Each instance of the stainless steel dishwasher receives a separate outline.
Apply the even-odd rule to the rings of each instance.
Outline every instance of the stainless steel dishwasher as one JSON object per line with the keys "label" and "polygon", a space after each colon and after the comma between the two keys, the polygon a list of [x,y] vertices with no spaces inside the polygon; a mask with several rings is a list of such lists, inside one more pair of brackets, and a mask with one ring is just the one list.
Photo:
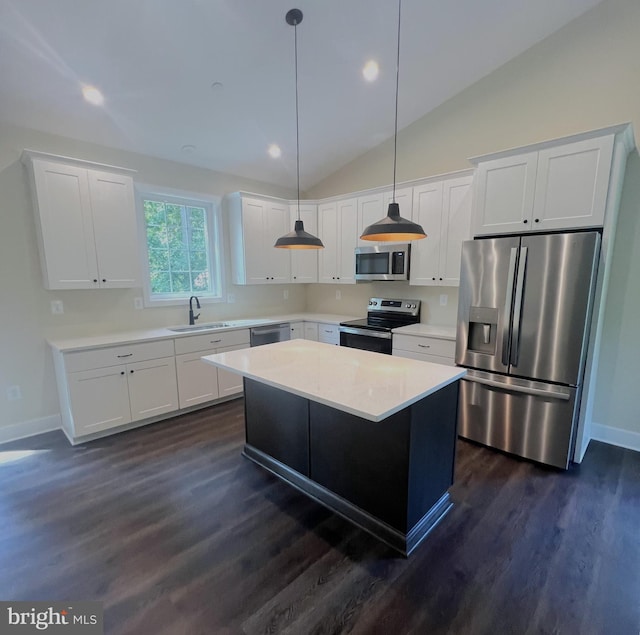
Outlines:
{"label": "stainless steel dishwasher", "polygon": [[282,323],[265,326],[250,328],[250,346],[253,347],[292,339],[291,338],[291,334],[290,323]]}

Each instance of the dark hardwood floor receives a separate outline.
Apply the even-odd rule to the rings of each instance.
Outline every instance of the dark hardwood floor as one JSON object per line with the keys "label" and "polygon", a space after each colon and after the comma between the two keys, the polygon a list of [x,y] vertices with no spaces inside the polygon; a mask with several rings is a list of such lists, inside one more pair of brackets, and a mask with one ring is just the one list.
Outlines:
{"label": "dark hardwood floor", "polygon": [[460,441],[452,498],[457,505],[409,559],[403,559],[371,537],[316,504],[239,455],[244,440],[242,399],[74,448],[57,432],[0,447],[0,600],[98,600],[104,603],[106,633],[164,634],[291,633],[296,635],[335,633],[588,634],[638,635],[640,631],[640,454],[592,442],[584,462],[565,474]]}

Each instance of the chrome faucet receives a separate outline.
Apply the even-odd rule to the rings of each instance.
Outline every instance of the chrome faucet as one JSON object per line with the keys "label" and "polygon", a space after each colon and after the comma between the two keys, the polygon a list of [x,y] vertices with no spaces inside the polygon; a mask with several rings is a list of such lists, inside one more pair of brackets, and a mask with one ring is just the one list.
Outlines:
{"label": "chrome faucet", "polygon": [[201,308],[199,300],[196,296],[191,296],[189,300],[189,325],[194,325],[196,320],[199,318],[200,314],[194,315],[193,306],[193,301],[195,298],[197,309]]}

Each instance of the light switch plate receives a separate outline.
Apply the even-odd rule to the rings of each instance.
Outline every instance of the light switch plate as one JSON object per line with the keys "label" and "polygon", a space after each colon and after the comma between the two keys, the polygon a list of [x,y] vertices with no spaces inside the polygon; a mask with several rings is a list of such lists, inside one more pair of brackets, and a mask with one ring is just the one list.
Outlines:
{"label": "light switch plate", "polygon": [[289,291],[285,289],[283,292],[283,296],[285,300],[288,300],[289,296]]}
{"label": "light switch plate", "polygon": [[228,293],[227,296],[227,303],[235,303],[235,294],[233,293]]}
{"label": "light switch plate", "polygon": [[135,297],[134,300],[134,308],[137,310],[142,310],[143,308],[143,298],[141,297]]}
{"label": "light switch plate", "polygon": [[341,292],[340,290],[336,290],[336,296],[335,294],[336,300],[341,300]]}
{"label": "light switch plate", "polygon": [[8,401],[16,401],[22,399],[21,387],[18,385],[14,385],[8,387],[6,391]]}
{"label": "light switch plate", "polygon": [[440,306],[447,306],[448,302],[448,295],[446,294],[440,294],[439,301]]}
{"label": "light switch plate", "polygon": [[52,300],[51,303],[51,310],[52,314],[63,314],[64,312],[63,302],[60,300]]}

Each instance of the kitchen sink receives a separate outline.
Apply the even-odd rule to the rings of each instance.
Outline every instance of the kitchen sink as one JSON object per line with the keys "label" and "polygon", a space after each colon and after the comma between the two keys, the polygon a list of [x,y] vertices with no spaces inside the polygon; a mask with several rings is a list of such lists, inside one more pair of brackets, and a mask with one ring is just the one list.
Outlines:
{"label": "kitchen sink", "polygon": [[168,330],[173,332],[177,332],[179,333],[183,332],[202,331],[223,328],[231,326],[231,324],[226,322],[216,322],[212,323],[208,323],[204,324],[181,326],[177,327],[169,327]]}

